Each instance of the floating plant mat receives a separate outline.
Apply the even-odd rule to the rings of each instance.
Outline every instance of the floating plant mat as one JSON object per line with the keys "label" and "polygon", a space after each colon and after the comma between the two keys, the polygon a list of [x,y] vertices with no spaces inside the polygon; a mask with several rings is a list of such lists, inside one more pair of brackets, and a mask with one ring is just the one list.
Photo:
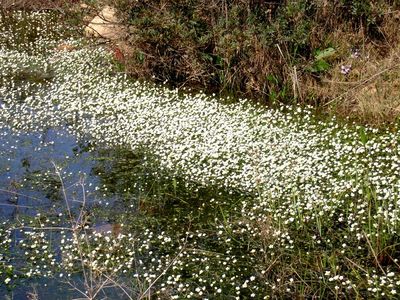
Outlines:
{"label": "floating plant mat", "polygon": [[[310,110],[296,107],[268,110],[244,100],[223,103],[212,96],[185,94],[179,91],[128,80],[125,75],[117,72],[109,52],[78,39],[67,39],[61,42],[72,44],[68,51],[59,51],[51,38],[40,38],[44,31],[40,30],[30,49],[11,47],[9,42],[0,43],[0,105],[1,150],[7,159],[0,163],[0,182],[10,191],[22,189],[25,197],[16,199],[1,193],[2,203],[35,205],[27,196],[43,199],[45,205],[63,201],[64,211],[52,206],[44,213],[23,216],[8,210],[17,222],[5,222],[1,228],[0,281],[4,290],[30,278],[58,278],[69,283],[77,273],[84,285],[74,287],[93,298],[98,297],[103,289],[112,286],[129,298],[157,297],[161,298],[266,298],[270,295],[279,298],[319,297],[324,298],[363,298],[396,297],[400,284],[399,256],[400,252],[400,174],[399,133],[317,119]],[[86,178],[89,194],[65,189],[70,185],[87,190],[80,177]],[[76,210],[68,210],[69,202],[65,199],[74,199],[78,205]],[[98,205],[87,205],[92,196]],[[49,186],[54,189],[46,195]]]}

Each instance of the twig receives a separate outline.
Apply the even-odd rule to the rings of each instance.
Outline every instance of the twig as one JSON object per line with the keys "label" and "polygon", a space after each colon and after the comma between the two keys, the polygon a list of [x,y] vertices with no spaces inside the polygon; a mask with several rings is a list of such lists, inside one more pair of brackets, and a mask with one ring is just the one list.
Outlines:
{"label": "twig", "polygon": [[15,204],[12,204],[0,203],[1,206],[9,206],[19,208],[36,208],[32,206],[27,206]]}
{"label": "twig", "polygon": [[70,231],[74,231],[74,229],[69,227],[36,227],[26,226],[22,226],[20,227],[16,227],[13,229],[24,229],[41,230],[60,230],[65,231],[63,230]]}
{"label": "twig", "polygon": [[[67,209],[68,214],[70,218],[71,223],[73,222],[73,218],[72,215],[68,201],[67,194],[66,196],[66,191],[63,180],[56,164],[55,164],[53,160],[52,163],[55,169],[56,174],[58,177],[60,181],[61,185],[61,189],[63,194]],[[72,228],[76,227],[75,226],[75,224],[71,224],[73,225]]]}
{"label": "twig", "polygon": [[341,98],[349,93],[355,89],[372,80],[382,74],[386,72],[396,68],[400,66],[400,64],[396,64],[392,66],[385,69],[381,71],[362,81],[358,84],[345,92],[329,101],[322,106],[326,106]]}
{"label": "twig", "polygon": [[[138,299],[143,299],[153,286],[162,276],[164,276],[168,269],[173,265],[185,248],[186,244],[186,240],[185,243],[182,247],[181,249],[171,262],[169,264],[166,268],[166,269],[162,271],[160,275],[152,282],[151,283],[147,289],[142,294]],[[186,238],[187,240],[187,237]]]}
{"label": "twig", "polygon": [[128,292],[118,283],[114,280],[107,276],[108,275],[103,274],[103,276],[104,276],[113,283],[121,289],[130,300],[133,300],[133,298],[131,298]]}
{"label": "twig", "polygon": [[42,199],[31,196],[30,196],[20,193],[0,188],[0,192],[2,192],[9,193],[14,195],[21,196],[31,199],[37,200],[39,201],[43,201]]}
{"label": "twig", "polygon": [[366,270],[354,262],[350,259],[346,257],[344,258],[354,266],[358,268],[364,272],[366,274],[368,274],[367,270]]}
{"label": "twig", "polygon": [[366,234],[365,233],[364,231],[363,234],[364,232],[364,236],[369,246],[374,257],[376,263],[379,267],[383,273],[384,274],[386,274],[386,272],[385,272],[380,264],[376,254]]}

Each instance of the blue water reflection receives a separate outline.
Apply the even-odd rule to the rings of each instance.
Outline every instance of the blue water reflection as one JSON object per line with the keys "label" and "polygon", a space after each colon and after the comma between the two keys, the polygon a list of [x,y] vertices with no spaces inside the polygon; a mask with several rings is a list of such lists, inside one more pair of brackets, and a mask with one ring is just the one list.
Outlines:
{"label": "blue water reflection", "polygon": [[83,190],[75,185],[84,181],[85,193],[90,195],[98,184],[98,178],[90,174],[95,162],[86,141],[78,140],[64,129],[50,129],[40,132],[21,132],[13,130],[7,127],[3,127],[0,132],[0,216],[9,218],[18,214],[30,214],[39,208],[44,208],[65,200],[61,188],[61,181],[56,171],[56,166],[59,171],[64,185],[68,193],[68,199],[72,205],[80,202],[83,198]]}

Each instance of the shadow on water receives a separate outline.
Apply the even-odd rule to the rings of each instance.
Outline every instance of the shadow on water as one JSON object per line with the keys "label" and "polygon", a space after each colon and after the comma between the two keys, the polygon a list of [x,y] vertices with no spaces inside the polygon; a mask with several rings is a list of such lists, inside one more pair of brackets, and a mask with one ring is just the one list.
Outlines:
{"label": "shadow on water", "polygon": [[[90,194],[94,191],[91,187],[97,186],[97,180],[95,176],[87,176],[94,165],[87,144],[78,141],[64,130],[49,129],[42,132],[14,132],[10,129],[6,128],[0,132],[0,154],[2,158],[0,162],[0,216],[9,218],[19,214],[30,214],[39,209],[45,209],[64,199],[61,190],[61,179],[65,187],[69,188],[80,181],[85,180],[87,186],[86,193]],[[80,200],[83,195],[77,190],[72,193],[73,197],[68,201]],[[61,170],[61,178],[56,174],[56,167]]]}

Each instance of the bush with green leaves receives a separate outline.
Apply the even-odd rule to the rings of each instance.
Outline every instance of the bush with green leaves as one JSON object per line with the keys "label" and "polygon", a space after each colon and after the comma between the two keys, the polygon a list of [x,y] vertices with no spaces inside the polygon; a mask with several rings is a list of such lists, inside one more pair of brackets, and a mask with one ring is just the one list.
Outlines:
{"label": "bush with green leaves", "polygon": [[[277,100],[288,103],[294,97],[308,102],[308,91],[304,90],[301,96],[290,86],[305,81],[315,80],[317,73],[329,71],[329,66],[320,60],[314,61],[314,53],[320,49],[335,48],[339,50],[332,60],[336,62],[346,58],[346,49],[341,49],[346,42],[339,39],[351,34],[358,46],[369,42],[379,44],[380,49],[389,49],[395,45],[397,40],[397,33],[380,29],[394,20],[395,16],[394,12],[399,6],[399,2],[386,0],[364,1],[315,1],[311,0],[270,2],[257,0],[247,1],[202,1],[138,1],[120,0],[114,3],[131,30],[127,41],[131,46],[127,61],[128,70],[137,78],[169,83],[173,86],[186,86],[197,89],[206,88],[211,91],[251,97],[261,100]],[[267,80],[268,76],[274,76],[281,83],[277,85]],[[364,40],[360,40],[359,32],[363,32]],[[286,94],[278,94],[286,88]]]}

